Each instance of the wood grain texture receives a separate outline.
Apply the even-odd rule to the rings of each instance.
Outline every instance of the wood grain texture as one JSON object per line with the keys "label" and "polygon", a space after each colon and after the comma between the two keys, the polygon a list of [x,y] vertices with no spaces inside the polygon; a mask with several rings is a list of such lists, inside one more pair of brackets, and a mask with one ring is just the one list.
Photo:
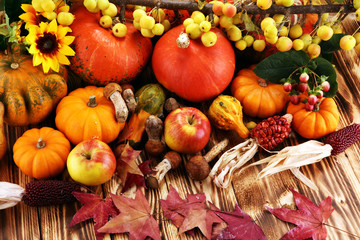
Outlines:
{"label": "wood grain texture", "polygon": [[[335,209],[330,218],[328,224],[360,236],[360,143],[356,143],[339,156],[325,158],[319,163],[300,168],[302,172],[319,187],[319,192],[313,191],[300,182],[288,171],[283,172],[257,181],[256,176],[265,166],[261,165],[248,169],[240,174],[236,173],[231,186],[226,189],[217,188],[209,178],[201,182],[194,182],[187,176],[184,165],[188,156],[183,156],[183,162],[177,170],[171,170],[166,176],[164,182],[159,189],[152,189],[144,190],[145,195],[149,202],[153,213],[158,222],[163,239],[202,239],[202,235],[197,231],[194,237],[184,234],[178,235],[178,229],[165,218],[161,210],[160,199],[166,199],[171,185],[179,192],[181,197],[185,198],[187,194],[204,193],[209,201],[222,210],[227,211],[232,211],[236,203],[247,213],[251,216],[262,229],[269,240],[275,240],[279,238],[294,226],[278,219],[265,210],[265,205],[272,207],[289,207],[294,208],[290,188],[294,189],[308,197],[317,204],[328,196],[332,196],[332,205]],[[0,211],[0,240],[26,239],[33,240],[41,239],[45,240],[96,239],[93,228],[93,222],[90,220],[70,228],[67,228],[77,210],[81,207],[81,203],[75,203],[57,206],[33,208],[20,203],[15,207]],[[334,63],[336,67],[338,77],[339,89],[335,99],[340,112],[340,118],[339,129],[354,122],[360,122],[360,61],[354,50],[349,51],[338,51],[334,56]],[[0,181],[16,183],[22,186],[33,180],[22,173],[15,165],[12,158],[12,146],[16,140],[27,128],[17,128],[5,126],[5,131],[8,143],[8,152],[0,162]],[[90,188],[93,192],[108,197],[109,193],[120,194],[120,179],[116,175],[109,182],[100,186]],[[232,139],[227,149],[243,141],[233,132],[227,132],[213,129],[213,133],[206,150],[225,137]],[[350,240],[355,238],[328,226],[328,240]],[[294,132],[284,145],[294,145],[307,141]],[[356,30],[358,25],[353,18],[349,18],[344,25],[345,31],[350,33]],[[106,234],[104,239],[128,239],[127,234]],[[265,152],[258,152],[251,161],[256,161],[270,155]],[[28,127],[54,126],[52,116],[49,120],[37,126]],[[206,113],[208,103],[197,105]],[[70,180],[66,170],[60,179]],[[140,161],[148,159],[143,153]]]}

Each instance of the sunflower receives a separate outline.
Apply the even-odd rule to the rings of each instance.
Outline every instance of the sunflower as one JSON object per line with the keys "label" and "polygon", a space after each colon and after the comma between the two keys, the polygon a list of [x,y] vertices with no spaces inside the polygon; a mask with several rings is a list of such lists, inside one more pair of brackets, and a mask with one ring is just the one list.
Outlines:
{"label": "sunflower", "polygon": [[42,20],[42,16],[35,10],[31,4],[22,4],[21,7],[25,12],[19,16],[20,19],[26,22],[25,28],[27,29],[32,25],[39,25]]}
{"label": "sunflower", "polygon": [[26,41],[30,44],[29,53],[33,55],[33,65],[36,66],[42,64],[43,69],[44,73],[48,73],[50,68],[58,73],[59,69],[59,63],[65,65],[69,65],[70,63],[67,56],[74,56],[75,52],[69,46],[74,40],[75,36],[66,36],[68,32],[72,30],[68,27],[58,26],[56,20],[54,20],[49,23],[45,22],[41,22],[39,26],[35,25],[30,26],[29,33],[26,38]]}

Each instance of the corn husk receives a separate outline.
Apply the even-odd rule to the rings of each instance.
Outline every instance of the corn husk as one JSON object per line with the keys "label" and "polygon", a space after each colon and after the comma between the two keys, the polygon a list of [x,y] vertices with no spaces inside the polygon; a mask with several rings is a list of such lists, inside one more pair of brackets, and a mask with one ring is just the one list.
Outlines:
{"label": "corn husk", "polygon": [[249,139],[235,146],[224,153],[219,159],[213,167],[209,174],[209,175],[213,180],[215,184],[219,187],[224,188],[228,187],[231,182],[234,171],[240,168],[251,159],[256,153],[258,148],[258,144],[257,144],[255,139]]}
{"label": "corn husk", "polygon": [[301,166],[309,165],[320,161],[324,158],[330,156],[332,148],[331,145],[327,144],[314,140],[310,140],[299,145],[286,147],[276,154],[261,160],[255,163],[251,164],[252,166],[261,164],[268,163],[266,167],[257,175],[259,179],[287,170],[291,170],[295,177],[296,177],[306,185],[314,190],[318,190],[317,186],[306,177],[300,171]]}
{"label": "corn husk", "polygon": [[19,185],[7,182],[0,182],[0,210],[12,207],[19,203],[22,199],[22,198],[25,193],[25,189]]}

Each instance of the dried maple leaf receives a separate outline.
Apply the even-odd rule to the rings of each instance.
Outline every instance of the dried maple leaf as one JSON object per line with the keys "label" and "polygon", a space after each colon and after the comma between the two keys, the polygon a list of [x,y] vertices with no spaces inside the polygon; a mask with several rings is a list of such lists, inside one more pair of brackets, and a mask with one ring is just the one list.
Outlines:
{"label": "dried maple leaf", "polygon": [[118,214],[118,210],[114,205],[110,197],[104,199],[98,195],[89,193],[74,192],[73,194],[76,198],[79,201],[84,205],[77,211],[68,227],[71,227],[81,222],[86,220],[93,219],[95,223],[94,226],[96,236],[98,240],[102,240],[104,233],[98,232],[98,229],[102,227],[107,221],[108,223],[109,216],[115,216]]}
{"label": "dried maple leaf", "polygon": [[214,211],[218,216],[228,224],[228,227],[221,232],[217,238],[218,240],[223,239],[235,239],[239,240],[243,239],[250,240],[267,240],[262,230],[259,226],[255,224],[251,217],[247,214],[236,204],[233,212]]}
{"label": "dried maple leaf", "polygon": [[[125,192],[134,182],[138,181],[138,177],[144,179],[144,175],[142,171],[136,161],[141,152],[140,150],[135,150],[128,144],[126,144],[118,159],[117,160],[117,173],[121,181],[122,188],[122,192]],[[143,184],[144,186],[145,184],[145,180]]]}
{"label": "dried maple leaf", "polygon": [[121,192],[126,192],[134,183],[137,187],[138,186],[146,188],[146,185],[144,176],[150,174],[154,172],[149,166],[149,165],[151,162],[151,160],[147,160],[138,165],[138,167],[140,170],[142,174],[143,175],[135,174],[128,172],[127,175],[124,185]]}
{"label": "dried maple leaf", "polygon": [[298,226],[292,229],[284,235],[281,239],[285,240],[289,239],[294,240],[301,240],[306,239],[311,237],[315,240],[326,240],[327,232],[325,226],[326,221],[327,221],[334,209],[331,206],[331,197],[327,197],[327,198],[320,202],[319,206],[317,206],[308,198],[292,189],[291,188],[295,201],[296,205],[298,208],[298,210],[293,210],[285,208],[272,209],[267,206],[267,210],[280,219],[284,221],[290,222]]}
{"label": "dried maple leaf", "polygon": [[161,240],[159,227],[157,221],[153,218],[151,213],[151,209],[147,200],[139,188],[136,193],[135,199],[128,198],[112,194],[111,195],[113,202],[120,212],[120,214],[114,217],[102,227],[97,231],[105,233],[128,233],[130,239],[134,239],[138,240],[145,239],[148,237],[150,237],[155,240]]}
{"label": "dried maple leaf", "polygon": [[161,205],[165,216],[172,220],[173,224],[179,228],[179,234],[186,232],[188,233],[195,228],[198,228],[207,239],[211,239],[213,225],[219,223],[223,222],[213,211],[207,208],[206,203],[206,198],[205,194],[188,194],[186,200],[182,199],[177,192],[171,185],[169,193],[166,200],[161,200]]}

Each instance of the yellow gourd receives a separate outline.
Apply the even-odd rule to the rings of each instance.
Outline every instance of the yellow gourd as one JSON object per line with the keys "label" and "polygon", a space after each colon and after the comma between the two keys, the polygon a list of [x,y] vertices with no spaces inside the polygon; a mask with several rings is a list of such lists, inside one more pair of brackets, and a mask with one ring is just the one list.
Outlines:
{"label": "yellow gourd", "polygon": [[242,108],[241,104],[235,97],[227,95],[219,95],[212,103],[208,110],[208,114],[210,119],[214,124],[218,128],[224,130],[234,130],[243,138],[247,138],[249,135],[249,131],[246,127],[243,122],[243,117]]}

